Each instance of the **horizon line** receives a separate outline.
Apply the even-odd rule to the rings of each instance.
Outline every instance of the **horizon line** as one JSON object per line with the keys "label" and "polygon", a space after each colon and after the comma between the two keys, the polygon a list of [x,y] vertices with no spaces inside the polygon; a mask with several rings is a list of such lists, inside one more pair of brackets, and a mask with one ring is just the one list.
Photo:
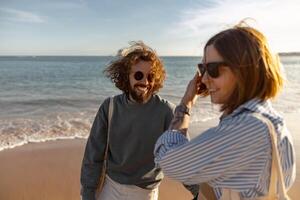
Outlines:
{"label": "horizon line", "polygon": [[[50,55],[0,55],[0,57],[41,57],[45,56],[49,57],[53,56],[51,57],[114,57],[118,55],[54,55],[48,54]],[[159,55],[159,57],[197,57],[200,55]],[[200,56],[202,56],[201,54]]]}
{"label": "horizon line", "polygon": [[[51,55],[53,54],[36,55],[2,55],[0,53],[0,57],[39,57],[46,56],[51,57],[49,56],[58,57],[114,57],[117,55],[92,55],[94,54],[88,55],[80,55],[76,54],[72,55]],[[159,55],[159,57],[196,57],[200,56],[202,57],[204,55]],[[277,52],[277,54],[282,55],[300,55],[300,51],[293,51],[289,52]]]}

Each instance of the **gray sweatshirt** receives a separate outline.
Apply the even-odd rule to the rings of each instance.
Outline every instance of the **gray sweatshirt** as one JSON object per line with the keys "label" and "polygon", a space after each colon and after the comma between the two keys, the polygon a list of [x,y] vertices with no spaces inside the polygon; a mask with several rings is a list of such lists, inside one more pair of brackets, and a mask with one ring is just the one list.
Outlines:
{"label": "gray sweatshirt", "polygon": [[[142,188],[148,189],[152,189],[158,186],[163,177],[163,175],[160,169],[155,168],[153,152],[155,143],[159,136],[168,128],[173,116],[174,105],[161,98],[155,94],[147,103],[143,104],[133,103],[128,100],[125,94],[114,96],[114,108],[111,123],[111,127],[108,157],[108,168],[107,173],[110,178],[119,183],[124,184],[135,185]],[[95,192],[101,171],[107,136],[107,122],[109,99],[106,99],[100,107],[95,119],[87,142],[81,169],[81,179],[82,189],[81,194],[84,200],[90,200],[94,199]]]}

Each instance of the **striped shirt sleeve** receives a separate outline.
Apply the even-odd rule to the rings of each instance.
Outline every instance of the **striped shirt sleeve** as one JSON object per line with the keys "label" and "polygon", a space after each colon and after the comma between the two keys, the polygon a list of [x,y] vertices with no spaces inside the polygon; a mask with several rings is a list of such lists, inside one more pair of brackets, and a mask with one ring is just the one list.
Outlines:
{"label": "striped shirt sleeve", "polygon": [[[214,185],[219,185],[223,187],[229,187],[234,188],[234,184],[238,187],[250,187],[256,184],[267,163],[271,158],[271,151],[270,140],[267,126],[255,117],[249,115],[241,119],[232,119],[225,123],[221,123],[216,127],[208,130],[197,137],[190,141],[176,130],[168,130],[159,138],[156,144],[154,153],[155,157],[155,163],[162,169],[166,176],[182,182],[186,184],[198,184],[202,182],[210,182]],[[238,178],[235,179],[235,174],[238,174]],[[245,181],[248,185],[242,185]]]}

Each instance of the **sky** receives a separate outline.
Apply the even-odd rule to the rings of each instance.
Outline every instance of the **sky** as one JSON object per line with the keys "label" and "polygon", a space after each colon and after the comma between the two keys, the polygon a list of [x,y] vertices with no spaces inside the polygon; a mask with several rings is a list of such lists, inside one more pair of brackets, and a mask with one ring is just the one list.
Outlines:
{"label": "sky", "polygon": [[129,42],[141,40],[156,50],[159,55],[166,56],[197,56],[203,54],[203,46],[208,39],[218,32],[233,26],[243,19],[248,18],[247,22],[261,31],[267,36],[270,45],[274,52],[300,52],[300,0],[294,0],[184,0],[153,0],[149,1],[125,0],[0,0],[0,55],[115,55],[120,48],[127,47]]}

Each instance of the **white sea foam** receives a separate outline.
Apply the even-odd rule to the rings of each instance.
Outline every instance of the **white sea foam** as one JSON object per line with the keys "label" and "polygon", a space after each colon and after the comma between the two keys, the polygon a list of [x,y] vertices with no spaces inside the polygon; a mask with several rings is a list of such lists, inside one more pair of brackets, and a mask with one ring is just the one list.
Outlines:
{"label": "white sea foam", "polygon": [[0,120],[1,127],[0,130],[0,151],[6,149],[14,148],[28,143],[35,142],[33,143],[64,139],[87,138],[88,136],[91,125],[91,121],[92,115],[77,113],[73,114],[73,116],[69,113],[63,113],[56,116],[49,116],[38,119],[20,119]]}
{"label": "white sea foam", "polygon": [[38,143],[50,141],[53,141],[67,139],[87,139],[88,136],[82,136],[74,135],[76,136],[64,137],[50,138],[44,138],[37,140],[39,139],[34,139],[24,140],[20,142],[12,144],[0,144],[0,151],[2,151],[6,149],[13,149],[13,148],[25,145],[29,143]]}

